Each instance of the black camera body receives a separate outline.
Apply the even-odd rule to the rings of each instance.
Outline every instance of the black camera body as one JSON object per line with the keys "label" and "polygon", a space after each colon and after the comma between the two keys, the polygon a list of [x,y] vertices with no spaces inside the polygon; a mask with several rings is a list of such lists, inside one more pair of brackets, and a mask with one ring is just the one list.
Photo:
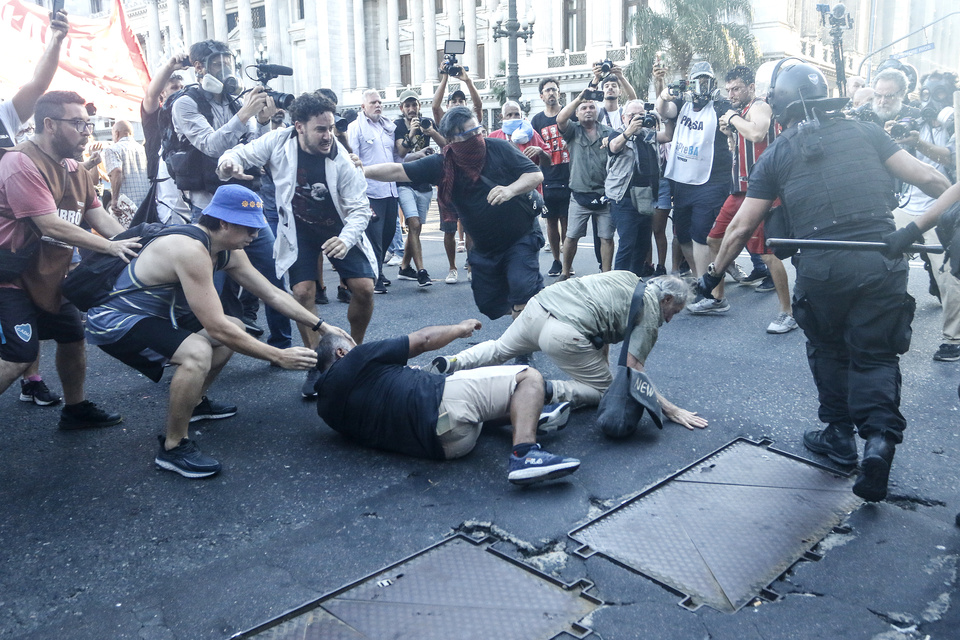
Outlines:
{"label": "black camera body", "polygon": [[435,122],[430,118],[426,117],[422,117],[420,120],[420,125],[421,131],[425,131],[427,129],[435,128]]}
{"label": "black camera body", "polygon": [[916,118],[902,118],[893,124],[890,131],[890,136],[895,139],[905,138],[912,131],[919,131],[921,127],[924,123],[922,119]]}
{"label": "black camera body", "polygon": [[604,100],[604,92],[600,90],[593,90],[587,89],[583,94],[583,100],[589,100],[603,102]]}
{"label": "black camera body", "polygon": [[612,71],[614,64],[611,60],[607,59],[598,62],[601,68],[601,72],[604,76],[609,75]]}
{"label": "black camera body", "polygon": [[462,55],[465,51],[465,40],[445,40],[444,51],[444,58],[440,68],[440,73],[453,77],[458,77],[462,75],[464,71],[469,71],[469,68],[460,64],[456,55]]}
{"label": "black camera body", "polygon": [[653,113],[655,109],[655,104],[651,103],[644,103],[645,113],[641,125],[643,128],[656,129],[659,125],[659,121],[656,115]]}
{"label": "black camera body", "polygon": [[296,97],[291,94],[275,91],[268,87],[268,82],[279,76],[292,76],[293,72],[292,68],[279,65],[275,65],[264,63],[259,63],[255,65],[257,72],[257,80],[262,86],[265,93],[273,99],[277,108],[287,110]]}
{"label": "black camera body", "polygon": [[688,84],[687,80],[681,79],[676,83],[668,85],[669,95],[673,97],[681,97],[686,90],[687,90]]}
{"label": "black camera body", "polygon": [[347,109],[342,112],[335,115],[335,127],[340,133],[345,133],[350,123],[356,120],[358,116],[358,112],[353,109]]}

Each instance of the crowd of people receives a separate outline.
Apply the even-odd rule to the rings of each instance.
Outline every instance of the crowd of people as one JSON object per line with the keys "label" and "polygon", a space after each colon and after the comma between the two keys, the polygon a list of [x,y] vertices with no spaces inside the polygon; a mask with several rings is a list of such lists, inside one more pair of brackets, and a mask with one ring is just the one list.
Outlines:
{"label": "crowd of people", "polygon": [[[608,347],[630,338],[626,365],[641,372],[663,324],[686,308],[694,315],[725,313],[724,276],[778,294],[778,313],[766,330],[773,335],[803,329],[826,428],[805,433],[804,445],[841,465],[857,464],[856,431],[867,441],[855,492],[866,500],[883,500],[895,446],[902,440],[898,356],[908,348],[913,309],[903,252],[929,236],[938,216],[957,198],[951,109],[957,76],[933,72],[911,88],[905,72],[892,66],[878,72],[862,105],[845,115],[848,99],[831,99],[821,72],[799,61],[776,66],[768,96],[758,96],[754,70],[738,65],[725,74],[725,99],[710,63],[694,62],[682,88],[667,85],[665,67],[653,68],[653,103],[640,99],[619,66],[597,62],[588,86],[564,104],[559,80],[545,77],[538,86],[544,109],[529,119],[515,100],[503,103],[497,129],[487,130],[479,94],[466,69],[455,68],[462,87],[445,97],[450,69],[445,70],[428,118],[415,91],[400,94],[398,118],[386,117],[381,91],[369,89],[354,119],[338,109],[337,96],[327,89],[304,93],[280,110],[263,86],[243,91],[231,50],[223,41],[203,40],[157,69],[141,103],[142,144],[127,120],[113,123],[112,144],[92,146],[91,105],[74,92],[49,91],[67,24],[63,12],[52,21],[50,42],[32,80],[0,109],[0,393],[20,378],[21,400],[47,406],[61,403],[39,375],[39,340],[55,339],[63,392],[60,429],[110,427],[123,419],[85,398],[85,346],[88,342],[155,381],[174,364],[166,428],[155,464],[190,478],[213,476],[222,466],[188,437],[191,422],[234,416],[238,407],[207,397],[208,390],[235,351],[305,373],[300,395],[315,400],[323,422],[361,445],[436,459],[460,458],[472,449],[483,425],[505,420],[514,427],[507,479],[523,485],[573,473],[581,462],[542,450],[536,436],[563,427],[571,409],[598,405],[612,383]],[[377,295],[387,294],[395,279],[433,285],[420,240],[435,193],[447,259],[445,284],[458,284],[461,242],[474,305],[487,318],[512,317],[503,335],[452,355],[437,355],[428,367],[410,367],[407,360],[472,335],[480,320],[426,328],[389,340],[365,342]],[[884,254],[804,250],[793,259],[798,272],[792,299],[784,263],[765,243],[764,221],[772,208],[786,222],[792,238],[886,241]],[[105,298],[82,315],[60,287],[71,267],[94,252],[125,262]],[[933,358],[960,360],[960,283],[938,256],[928,256],[931,285],[943,303],[943,341]],[[324,262],[336,272],[338,300],[348,305],[346,330],[326,323],[316,311],[328,302]],[[705,428],[708,421],[656,394],[664,416],[687,429]],[[576,277],[573,258],[591,228],[598,273]],[[549,356],[570,379],[547,380],[528,363],[535,350]],[[143,222],[164,230],[129,238],[120,232]],[[540,268],[540,251],[552,253],[548,287]],[[634,291],[643,291],[642,313],[629,317]],[[749,274],[734,261],[744,247],[752,259]],[[673,257],[668,261],[667,218],[673,222]],[[186,86],[178,71],[189,67],[197,81]],[[905,96],[918,87],[920,104],[908,107]],[[294,346],[291,321],[296,322],[302,346]],[[36,132],[21,140],[31,115]],[[889,176],[901,180],[898,202]],[[268,328],[257,325],[261,302]]]}

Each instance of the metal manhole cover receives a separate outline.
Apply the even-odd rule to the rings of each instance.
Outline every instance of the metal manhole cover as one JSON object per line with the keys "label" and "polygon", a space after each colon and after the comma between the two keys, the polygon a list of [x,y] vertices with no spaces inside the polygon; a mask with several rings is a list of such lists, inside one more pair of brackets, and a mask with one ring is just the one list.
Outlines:
{"label": "metal manhole cover", "polygon": [[694,610],[703,604],[724,612],[736,612],[759,595],[776,597],[765,589],[787,569],[806,554],[849,513],[861,503],[851,491],[853,480],[847,475],[768,448],[769,441],[757,443],[741,438],[594,520],[570,532],[569,536],[584,545],[576,553],[586,558],[596,552],[688,596],[683,605]]}
{"label": "metal manhole cover", "polygon": [[251,630],[238,634],[234,638],[318,640],[360,640],[385,638],[426,640],[473,639],[524,640],[553,638],[564,631],[577,638],[586,637],[591,631],[577,622],[595,609],[602,602],[584,592],[593,585],[586,581],[566,585],[515,561],[491,548],[488,541],[478,541],[463,535],[457,535],[371,575]]}

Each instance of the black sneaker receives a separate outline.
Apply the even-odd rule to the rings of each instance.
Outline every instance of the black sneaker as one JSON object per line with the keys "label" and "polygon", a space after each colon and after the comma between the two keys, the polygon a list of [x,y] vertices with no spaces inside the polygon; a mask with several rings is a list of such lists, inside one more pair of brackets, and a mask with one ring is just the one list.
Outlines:
{"label": "black sneaker", "polygon": [[667,273],[665,268],[664,265],[657,265],[652,276],[655,277],[666,275],[666,273]]}
{"label": "black sneaker", "polygon": [[329,304],[329,299],[326,292],[326,287],[318,287],[316,291],[315,299],[315,303],[321,305],[325,305]]}
{"label": "black sneaker", "polygon": [[772,292],[776,290],[774,282],[771,276],[768,275],[763,279],[759,285],[755,287],[755,291],[760,292]]}
{"label": "black sneaker", "polygon": [[33,381],[20,380],[21,390],[19,400],[25,402],[32,402],[37,405],[42,406],[54,405],[60,403],[62,398],[54,393],[50,391],[43,380]]}
{"label": "black sneaker", "polygon": [[119,424],[122,420],[122,416],[117,413],[109,413],[104,411],[87,399],[79,403],[71,405],[66,405],[62,408],[59,426],[60,430],[72,430],[107,427]]}
{"label": "black sneaker", "polygon": [[548,277],[558,277],[562,272],[562,265],[560,261],[555,259],[553,263],[548,272]]}
{"label": "black sneaker", "polygon": [[754,268],[740,284],[753,285],[761,283],[765,278],[769,276],[769,271],[766,269],[762,269]]}
{"label": "black sneaker", "polygon": [[248,334],[254,337],[258,337],[262,336],[266,331],[256,323],[255,319],[244,318],[243,321],[244,326]]}
{"label": "black sneaker", "polygon": [[388,293],[387,289],[382,280],[378,280],[374,288],[374,294],[384,294]]}
{"label": "black sneaker", "polygon": [[301,388],[301,394],[304,399],[313,399],[317,398],[318,394],[315,388],[315,386],[321,374],[319,370],[315,368],[308,370],[306,378]]}
{"label": "black sneaker", "polygon": [[200,478],[212,476],[221,470],[221,464],[216,460],[202,453],[194,441],[183,437],[178,446],[170,450],[164,448],[165,438],[161,434],[158,438],[160,445],[160,450],[155,459],[155,464],[160,468],[178,473],[186,478]]}
{"label": "black sneaker", "polygon": [[431,286],[433,283],[428,273],[425,269],[421,269],[417,274],[418,287],[424,287]]}
{"label": "black sneaker", "polygon": [[195,408],[190,419],[191,423],[196,421],[228,418],[237,414],[237,406],[210,400],[207,396],[203,396],[201,401]]}
{"label": "black sneaker", "polygon": [[567,424],[572,406],[570,402],[561,402],[557,403],[544,405],[541,411],[537,426],[537,435],[540,436],[556,432],[563,429]]}
{"label": "black sneaker", "polygon": [[[940,345],[940,346],[933,356],[933,360],[940,361],[951,362],[960,360],[960,344],[949,344],[945,343]],[[21,400],[24,400],[23,395],[21,395]]]}
{"label": "black sneaker", "polygon": [[418,281],[418,273],[412,266],[408,265],[407,267],[403,268],[404,267],[399,268],[397,278],[400,280]]}
{"label": "black sneaker", "polygon": [[351,292],[346,288],[338,285],[337,290],[337,300],[340,302],[349,304],[351,300]]}
{"label": "black sneaker", "polygon": [[379,282],[383,284],[384,286],[389,287],[392,285],[392,281],[391,281],[381,274],[379,277]]}
{"label": "black sneaker", "polygon": [[639,277],[644,278],[651,277],[654,273],[655,269],[653,265],[649,263],[645,263],[640,271]]}
{"label": "black sneaker", "polygon": [[574,458],[566,458],[555,455],[541,449],[539,444],[534,444],[524,457],[520,458],[511,453],[509,460],[508,473],[508,480],[512,483],[522,485],[530,484],[571,474],[579,468],[581,462]]}

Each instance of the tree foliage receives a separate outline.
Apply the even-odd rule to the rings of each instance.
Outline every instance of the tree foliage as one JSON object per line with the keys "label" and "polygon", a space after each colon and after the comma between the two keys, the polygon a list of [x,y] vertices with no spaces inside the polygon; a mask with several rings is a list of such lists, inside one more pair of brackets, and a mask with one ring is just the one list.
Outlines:
{"label": "tree foliage", "polygon": [[662,0],[662,11],[655,11],[647,6],[640,7],[628,27],[636,32],[638,47],[632,54],[632,60],[627,69],[628,79],[637,87],[647,87],[650,81],[656,52],[664,52],[663,64],[671,70],[671,74],[685,77],[695,57],[709,61],[720,79],[722,73],[736,65],[745,64],[756,69],[761,60],[759,47],[750,30],[752,19],[752,6],[750,0]]}

